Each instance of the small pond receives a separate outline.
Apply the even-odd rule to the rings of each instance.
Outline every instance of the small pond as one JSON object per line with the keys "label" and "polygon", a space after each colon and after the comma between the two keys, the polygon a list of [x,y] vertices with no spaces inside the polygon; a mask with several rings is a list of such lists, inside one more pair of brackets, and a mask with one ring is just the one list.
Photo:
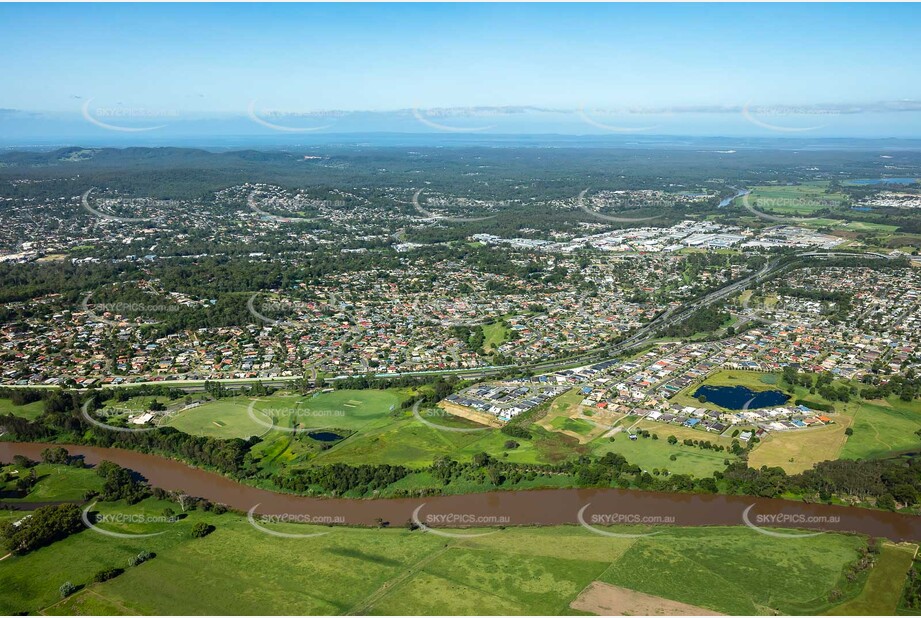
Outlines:
{"label": "small pond", "polygon": [[344,437],[336,433],[328,431],[314,431],[307,434],[310,438],[323,442],[333,442],[338,441],[344,439]]}
{"label": "small pond", "polygon": [[770,407],[783,405],[790,397],[779,390],[754,391],[744,386],[704,386],[699,388],[692,394],[696,398],[703,395],[707,401],[728,409],[737,410]]}

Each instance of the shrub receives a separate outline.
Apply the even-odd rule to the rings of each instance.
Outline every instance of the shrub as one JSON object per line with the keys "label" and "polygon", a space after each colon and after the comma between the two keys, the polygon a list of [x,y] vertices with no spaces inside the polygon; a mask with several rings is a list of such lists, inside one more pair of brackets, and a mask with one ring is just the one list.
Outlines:
{"label": "shrub", "polygon": [[134,567],[139,565],[155,557],[156,554],[146,551],[142,551],[136,556],[129,559],[129,566]]}
{"label": "shrub", "polygon": [[526,429],[518,425],[510,425],[506,424],[500,431],[505,434],[515,438],[528,439],[532,437],[531,433]]}
{"label": "shrub", "polygon": [[193,537],[197,538],[201,538],[206,536],[214,531],[215,527],[211,525],[204,522],[197,522],[192,528],[192,533]]}
{"label": "shrub", "polygon": [[95,582],[102,582],[107,581],[116,577],[124,572],[124,570],[120,568],[113,567],[105,569],[99,571],[94,575],[93,580]]}
{"label": "shrub", "polygon": [[77,589],[75,585],[68,581],[60,586],[59,590],[61,598],[65,598],[73,594]]}

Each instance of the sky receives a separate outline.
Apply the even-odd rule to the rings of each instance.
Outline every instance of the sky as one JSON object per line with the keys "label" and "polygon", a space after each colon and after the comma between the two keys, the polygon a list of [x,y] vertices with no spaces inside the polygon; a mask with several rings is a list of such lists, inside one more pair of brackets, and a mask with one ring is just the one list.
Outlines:
{"label": "sky", "polygon": [[[20,121],[39,124],[55,115],[85,116],[84,107],[104,124],[148,128],[226,117],[286,118],[289,126],[293,115],[332,110],[386,112],[411,109],[529,106],[572,114],[576,110],[605,110],[603,114],[632,113],[631,122],[581,123],[585,131],[605,131],[605,126],[649,131],[690,107],[725,108],[737,116],[741,107],[750,106],[766,126],[792,127],[798,131],[837,124],[839,132],[853,131],[853,117],[831,124],[825,116],[844,105],[860,105],[864,111],[881,102],[921,101],[921,6],[910,4],[491,4],[145,4],[1,4],[0,15],[0,108],[9,113],[44,113]],[[864,123],[882,136],[901,132],[921,137],[919,112],[888,113]],[[502,122],[442,123],[425,111],[433,122],[423,130],[452,126],[491,130]],[[658,110],[658,120],[636,116],[637,110]],[[803,118],[792,117],[791,107],[812,109]],[[749,122],[752,131],[771,129]]]}

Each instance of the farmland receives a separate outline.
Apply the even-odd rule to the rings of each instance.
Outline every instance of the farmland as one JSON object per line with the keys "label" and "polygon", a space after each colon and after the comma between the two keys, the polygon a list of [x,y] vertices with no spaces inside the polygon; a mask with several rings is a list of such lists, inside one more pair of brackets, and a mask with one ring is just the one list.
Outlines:
{"label": "farmland", "polygon": [[840,615],[896,615],[902,593],[905,575],[911,565],[918,546],[906,544],[884,544],[877,565],[870,574],[866,584],[858,596],[850,601],[836,607],[833,612]]}
{"label": "farmland", "polygon": [[815,212],[839,207],[847,197],[842,193],[828,193],[828,182],[811,182],[795,185],[753,186],[750,198],[753,205],[759,210],[786,215],[806,216]]}
{"label": "farmland", "polygon": [[[833,609],[826,596],[840,584],[845,567],[856,559],[864,540],[858,536],[828,534],[792,542],[764,537],[746,528],[666,528],[657,536],[637,539],[604,537],[578,527],[508,528],[475,538],[445,538],[403,528],[366,529],[295,524],[263,524],[273,530],[291,533],[328,533],[312,538],[279,538],[257,530],[242,516],[231,512],[221,515],[195,510],[176,523],[104,523],[106,530],[134,533],[171,532],[153,537],[115,539],[85,530],[45,548],[0,562],[0,610],[7,612],[150,614],[454,614],[561,614],[590,583],[599,581],[720,612],[747,613],[822,611]],[[159,515],[170,503],[149,499],[139,504],[101,503],[94,508],[109,514]],[[883,577],[872,570],[869,577],[843,589],[843,603],[860,597],[865,580],[875,586]],[[104,583],[91,582],[94,572],[115,565],[126,569],[124,573]],[[893,588],[905,575],[885,559],[880,565]],[[204,538],[193,538],[189,529],[196,522],[210,523],[216,530]],[[139,566],[127,567],[128,558],[142,551],[153,551],[157,557]],[[56,588],[66,580],[80,587],[77,593],[61,602]],[[628,526],[608,530],[636,531]],[[457,531],[458,536],[482,531]]]}

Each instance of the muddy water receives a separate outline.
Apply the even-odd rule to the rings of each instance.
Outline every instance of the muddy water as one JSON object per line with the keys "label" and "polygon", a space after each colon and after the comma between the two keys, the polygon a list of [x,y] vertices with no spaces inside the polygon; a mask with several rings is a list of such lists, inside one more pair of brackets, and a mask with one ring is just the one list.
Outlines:
{"label": "muddy water", "polygon": [[[65,447],[73,455],[82,455],[90,465],[107,459],[140,473],[154,486],[169,490],[180,490],[245,512],[258,505],[255,512],[264,515],[294,515],[316,521],[343,521],[348,524],[373,525],[379,518],[395,526],[403,525],[413,517],[431,527],[490,525],[554,525],[579,523],[580,519],[590,525],[609,523],[663,523],[686,526],[742,525],[746,520],[759,527],[775,529],[785,527],[841,532],[854,532],[897,540],[921,541],[921,517],[849,507],[807,504],[783,500],[736,496],[678,494],[615,489],[559,489],[496,492],[411,499],[333,499],[291,495],[256,488],[163,457],[126,450],[72,445],[55,445]],[[49,444],[0,442],[0,461],[8,462],[17,454],[36,459]]]}

